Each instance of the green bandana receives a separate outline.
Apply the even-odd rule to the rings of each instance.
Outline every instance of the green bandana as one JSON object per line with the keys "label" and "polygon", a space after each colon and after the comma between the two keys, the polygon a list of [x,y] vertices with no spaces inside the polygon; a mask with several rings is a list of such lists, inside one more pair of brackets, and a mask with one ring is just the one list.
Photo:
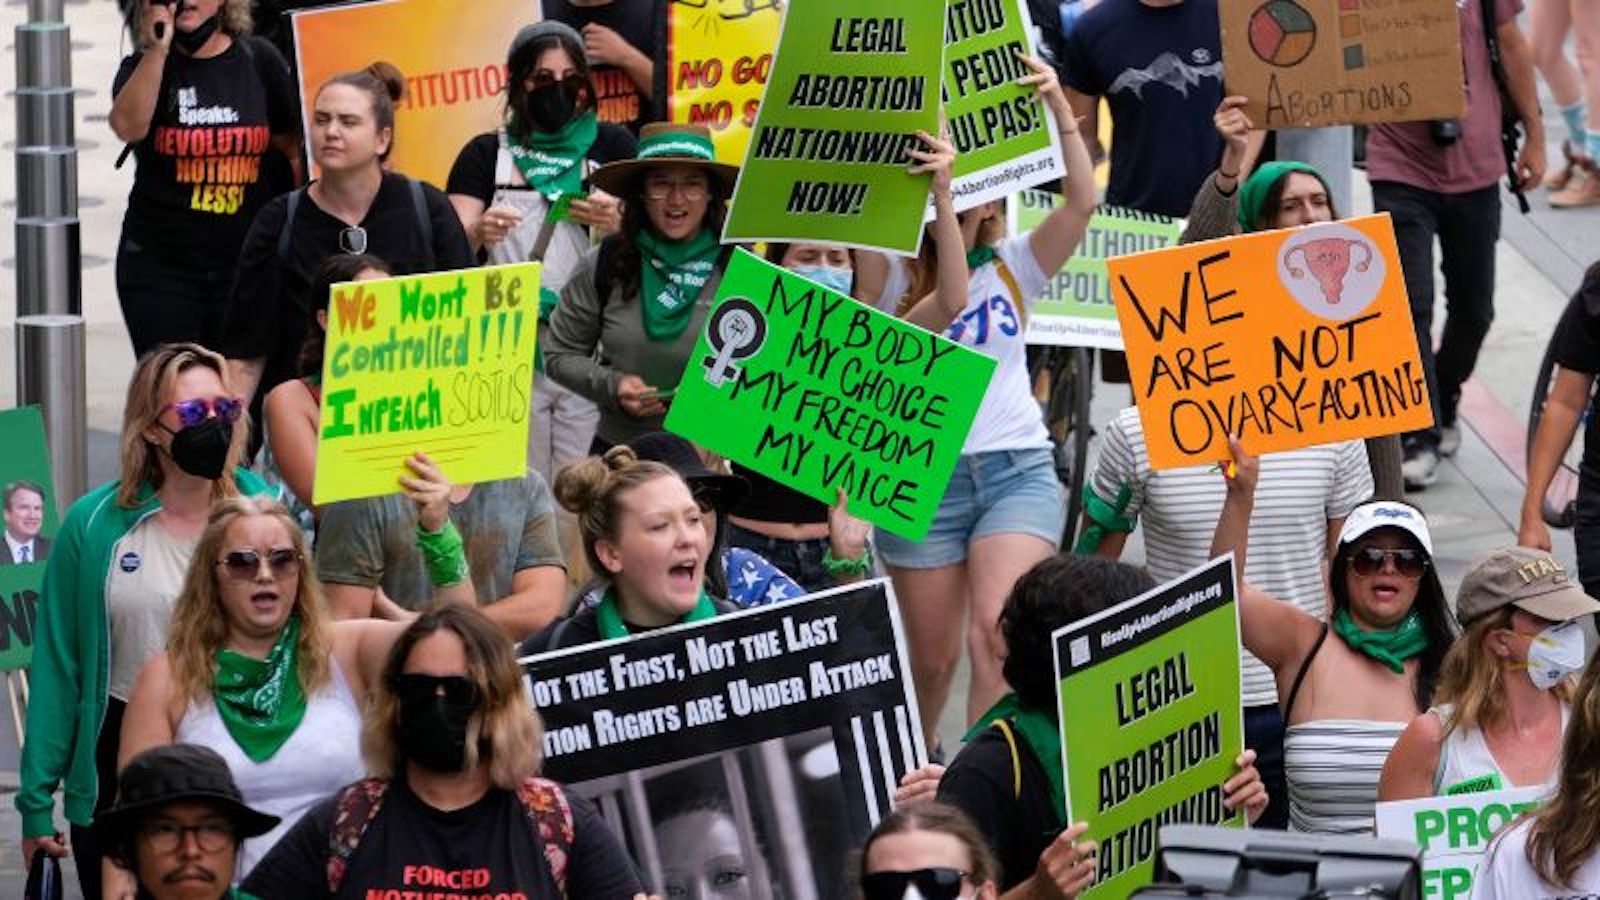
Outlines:
{"label": "green bandana", "polygon": [[[598,629],[602,639],[610,639],[628,637],[633,634],[622,619],[613,590],[608,588],[596,608]],[[717,608],[708,594],[702,589],[695,607],[676,624],[697,622],[713,618],[717,615]]]}
{"label": "green bandana", "polygon": [[975,271],[998,257],[997,251],[992,246],[980,245],[967,252],[966,260],[969,271]]}
{"label": "green bandana", "polygon": [[507,133],[507,151],[531,189],[550,199],[581,192],[583,178],[582,163],[596,140],[598,129],[597,114],[591,110],[575,118],[557,132],[547,133],[532,128],[520,141]]}
{"label": "green bandana", "polygon": [[963,742],[969,743],[997,720],[1005,719],[1028,746],[1047,775],[1058,823],[1066,824],[1066,805],[1059,724],[1045,712],[1023,707],[1014,692],[1003,697],[981,717],[963,737]]}
{"label": "green bandana", "polygon": [[1270,188],[1282,178],[1293,172],[1309,173],[1325,183],[1321,174],[1313,167],[1303,162],[1291,161],[1274,161],[1262,165],[1252,173],[1239,190],[1239,197],[1236,215],[1243,232],[1248,233],[1256,231],[1256,223],[1260,216]]}
{"label": "green bandana", "polygon": [[641,231],[635,239],[642,258],[640,294],[644,329],[650,341],[665,342],[675,341],[687,327],[700,292],[711,278],[720,250],[718,239],[709,229],[702,228],[696,235],[684,241],[667,241],[658,238],[648,230]]}
{"label": "green bandana", "polygon": [[1404,662],[1420,653],[1428,647],[1428,639],[1422,625],[1420,614],[1414,609],[1394,628],[1377,631],[1365,631],[1354,622],[1347,609],[1341,607],[1335,613],[1332,623],[1333,630],[1352,648],[1386,665],[1398,674],[1404,672]]}
{"label": "green bandana", "polygon": [[249,758],[257,763],[270,759],[299,726],[306,709],[306,700],[296,665],[299,622],[297,617],[291,617],[264,662],[223,648],[217,652],[213,694],[218,711],[229,733]]}

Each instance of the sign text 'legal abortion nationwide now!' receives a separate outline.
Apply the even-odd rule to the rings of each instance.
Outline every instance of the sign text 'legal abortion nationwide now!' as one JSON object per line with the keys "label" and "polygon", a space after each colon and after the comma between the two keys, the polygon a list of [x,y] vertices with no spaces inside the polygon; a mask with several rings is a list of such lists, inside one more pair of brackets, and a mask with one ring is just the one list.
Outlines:
{"label": "sign text 'legal abortion nationwide now!'", "polygon": [[1154,469],[1226,461],[1229,435],[1239,434],[1246,450],[1255,455],[1331,442],[1407,432],[1430,427],[1433,418],[1390,218],[1385,214],[1297,228],[1262,232],[1116,258],[1107,262],[1137,405]]}
{"label": "sign text 'legal abortion nationwide now!'", "polygon": [[521,263],[333,285],[329,306],[314,494],[315,504],[398,493],[406,459],[416,452],[427,452],[454,484],[523,477],[525,472],[540,282],[540,264]]}

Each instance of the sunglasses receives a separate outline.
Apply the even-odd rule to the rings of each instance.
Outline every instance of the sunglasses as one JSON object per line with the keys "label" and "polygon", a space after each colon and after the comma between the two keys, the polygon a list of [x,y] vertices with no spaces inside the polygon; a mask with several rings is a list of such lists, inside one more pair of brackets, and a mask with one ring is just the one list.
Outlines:
{"label": "sunglasses", "polygon": [[403,701],[417,702],[442,695],[449,704],[460,706],[475,706],[479,699],[479,690],[477,685],[467,677],[459,675],[438,676],[416,673],[402,673],[394,676],[390,684],[392,691]]}
{"label": "sunglasses", "polygon": [[360,226],[348,226],[339,232],[338,242],[340,249],[347,254],[358,255],[366,253],[368,245],[368,236],[364,228]]}
{"label": "sunglasses", "polygon": [[865,900],[902,900],[910,886],[915,885],[918,893],[924,900],[958,900],[967,873],[953,868],[937,867],[906,871],[885,871],[862,875],[860,885]]}
{"label": "sunglasses", "polygon": [[264,555],[253,549],[231,551],[223,555],[219,563],[231,578],[240,581],[253,581],[261,570],[264,563],[273,579],[284,579],[297,573],[301,562],[301,555],[290,548],[275,548],[267,551]]}
{"label": "sunglasses", "polygon": [[583,76],[576,72],[570,73],[563,77],[557,77],[548,70],[536,70],[530,78],[533,89],[537,90],[547,88],[553,85],[561,84],[567,87],[571,92],[576,93],[586,86],[587,82]]}
{"label": "sunglasses", "polygon": [[1372,576],[1382,572],[1387,561],[1393,563],[1394,571],[1402,577],[1414,579],[1421,577],[1429,566],[1429,560],[1421,551],[1410,549],[1386,550],[1374,547],[1369,547],[1356,551],[1350,558],[1350,566],[1357,575]]}
{"label": "sunglasses", "polygon": [[196,426],[214,416],[231,424],[238,420],[243,411],[243,403],[240,398],[220,396],[210,399],[198,398],[171,404],[163,408],[163,412],[170,410],[176,414],[182,428],[188,428]]}

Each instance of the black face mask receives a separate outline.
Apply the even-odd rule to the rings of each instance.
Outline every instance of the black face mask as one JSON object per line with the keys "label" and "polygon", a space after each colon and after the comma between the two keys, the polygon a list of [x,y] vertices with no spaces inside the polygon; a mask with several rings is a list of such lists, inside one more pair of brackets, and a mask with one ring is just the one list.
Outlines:
{"label": "black face mask", "polygon": [[525,101],[528,117],[540,131],[549,132],[558,131],[569,123],[575,115],[578,99],[582,89],[582,82],[576,78],[569,78],[536,88],[528,93]]}
{"label": "black face mask", "polygon": [[173,36],[173,42],[179,49],[187,55],[193,56],[211,37],[217,30],[219,26],[219,16],[213,15],[205,20],[193,30],[186,32],[179,29]]}
{"label": "black face mask", "polygon": [[211,418],[199,424],[176,432],[168,431],[174,435],[169,452],[175,464],[185,473],[209,480],[217,480],[223,474],[232,440],[232,424],[221,418]]}
{"label": "black face mask", "polygon": [[468,725],[479,704],[476,699],[469,703],[455,702],[444,696],[401,697],[397,738],[400,751],[406,759],[432,771],[444,773],[459,772],[465,767],[465,753]]}

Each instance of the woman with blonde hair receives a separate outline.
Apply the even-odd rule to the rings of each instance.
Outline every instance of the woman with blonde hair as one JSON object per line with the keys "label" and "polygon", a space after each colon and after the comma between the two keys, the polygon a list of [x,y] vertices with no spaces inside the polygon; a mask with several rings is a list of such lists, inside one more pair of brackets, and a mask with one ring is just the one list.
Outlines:
{"label": "woman with blonde hair", "polygon": [[590,803],[535,775],[541,762],[542,727],[524,692],[521,671],[503,632],[474,608],[452,605],[425,612],[401,634],[386,658],[361,743],[372,778],[351,784],[312,809],[291,829],[241,886],[246,893],[260,897],[353,898],[446,889],[470,889],[471,896],[580,897],[631,897],[641,890],[638,875],[619,842]]}
{"label": "woman with blonde hair", "polygon": [[1518,546],[1496,550],[1477,561],[1461,582],[1455,611],[1464,631],[1445,655],[1433,706],[1411,721],[1388,756],[1379,785],[1379,800],[1396,800],[1529,786],[1553,786],[1559,768],[1562,738],[1569,717],[1572,682],[1587,661],[1586,640],[1580,619],[1600,612],[1600,603],[1587,595],[1560,564],[1543,551]]}
{"label": "woman with blonde hair", "polygon": [[22,817],[24,859],[31,859],[37,848],[59,857],[68,851],[54,824],[54,790],[65,781],[65,805],[85,897],[100,897],[100,853],[88,831],[95,812],[113,801],[121,721],[138,671],[165,643],[169,619],[214,499],[268,493],[267,486],[247,470],[236,468],[248,428],[242,420],[244,406],[228,385],[223,358],[195,344],[161,346],[138,362],[127,392],[120,444],[120,476],[77,500],[67,512],[48,560],[36,625],[27,726],[16,805]]}
{"label": "woman with blonde hair", "polygon": [[924,900],[995,900],[1001,878],[999,867],[978,827],[957,807],[934,801],[923,801],[900,806],[879,822],[865,842],[861,851],[858,876],[859,900],[902,900],[915,887],[916,895]]}
{"label": "woman with blonde hair", "polygon": [[1500,835],[1474,877],[1472,898],[1480,900],[1595,896],[1600,890],[1600,663],[1592,659],[1574,691],[1570,722],[1564,738],[1555,792],[1544,805]]}

